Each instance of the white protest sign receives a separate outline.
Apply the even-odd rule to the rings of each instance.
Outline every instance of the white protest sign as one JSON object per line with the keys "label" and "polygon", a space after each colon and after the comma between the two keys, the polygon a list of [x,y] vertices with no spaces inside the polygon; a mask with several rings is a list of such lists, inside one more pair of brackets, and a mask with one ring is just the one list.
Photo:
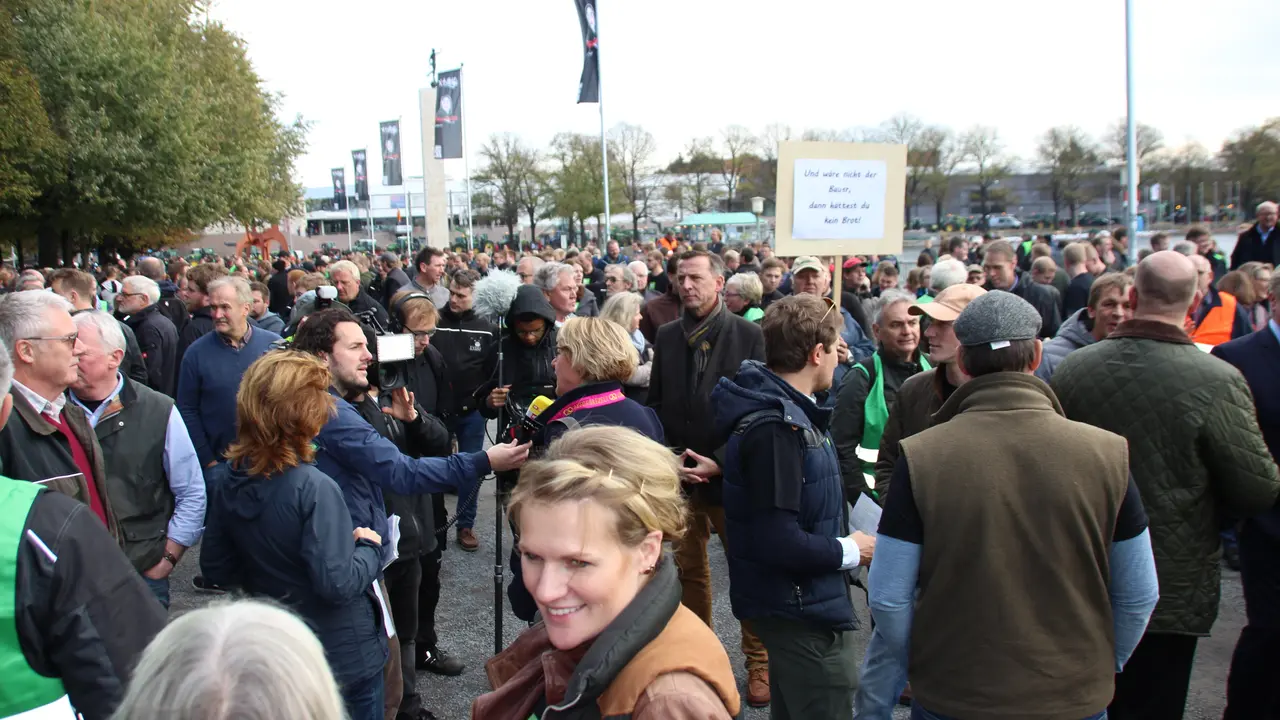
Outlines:
{"label": "white protest sign", "polygon": [[902,253],[906,175],[906,145],[827,142],[784,142],[779,144],[777,186],[776,251],[779,256],[792,257],[804,255],[829,256]]}
{"label": "white protest sign", "polygon": [[884,230],[884,213],[887,185],[887,166],[883,160],[843,160],[797,159],[794,168],[794,205],[792,237],[796,239],[821,239],[863,240],[880,238]]}

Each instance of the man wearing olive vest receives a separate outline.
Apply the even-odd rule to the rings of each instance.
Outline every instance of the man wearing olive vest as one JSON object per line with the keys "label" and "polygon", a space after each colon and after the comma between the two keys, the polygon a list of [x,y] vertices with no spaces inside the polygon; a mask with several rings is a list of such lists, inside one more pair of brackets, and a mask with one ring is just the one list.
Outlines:
{"label": "man wearing olive vest", "polygon": [[[164,626],[166,615],[88,505],[35,483],[0,477],[0,718],[46,708],[52,717],[73,717],[76,711],[88,720],[109,718],[123,697],[130,670],[145,647]],[[0,426],[7,422],[15,401],[9,394],[13,370],[6,348],[0,347]]]}
{"label": "man wearing olive vest", "polygon": [[[881,295],[882,304],[872,325],[878,348],[873,356],[856,364],[839,390],[831,425],[831,434],[837,450],[846,497],[851,502],[856,501],[858,492],[871,492],[865,476],[874,474],[874,464],[881,437],[895,403],[899,388],[914,374],[931,369],[928,359],[918,350],[920,337],[920,317],[908,311],[916,302],[911,294],[901,291],[887,291]],[[859,459],[859,447],[867,459]]]}

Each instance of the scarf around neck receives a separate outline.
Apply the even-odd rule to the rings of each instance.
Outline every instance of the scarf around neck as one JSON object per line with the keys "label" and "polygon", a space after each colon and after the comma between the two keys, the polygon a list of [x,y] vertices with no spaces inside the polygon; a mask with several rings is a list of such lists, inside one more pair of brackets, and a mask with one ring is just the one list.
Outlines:
{"label": "scarf around neck", "polygon": [[716,305],[706,317],[699,320],[691,310],[685,310],[680,321],[688,346],[694,353],[694,368],[697,376],[701,376],[709,363],[710,355],[718,336],[724,325],[726,312],[722,299],[717,299]]}

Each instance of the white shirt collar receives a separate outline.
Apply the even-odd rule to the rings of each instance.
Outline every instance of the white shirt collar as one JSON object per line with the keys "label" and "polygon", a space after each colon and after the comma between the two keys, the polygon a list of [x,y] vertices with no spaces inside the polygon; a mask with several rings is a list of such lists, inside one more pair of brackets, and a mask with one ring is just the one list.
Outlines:
{"label": "white shirt collar", "polygon": [[59,421],[61,412],[65,406],[66,396],[60,393],[55,399],[51,400],[45,398],[15,379],[12,384],[29,404],[39,413],[47,416],[55,422]]}

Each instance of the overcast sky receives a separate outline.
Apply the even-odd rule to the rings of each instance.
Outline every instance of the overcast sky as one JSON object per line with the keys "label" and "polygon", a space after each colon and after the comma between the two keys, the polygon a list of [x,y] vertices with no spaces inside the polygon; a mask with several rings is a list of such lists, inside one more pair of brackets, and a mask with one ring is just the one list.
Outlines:
{"label": "overcast sky", "polygon": [[[664,164],[695,136],[717,137],[724,126],[739,123],[757,132],[770,122],[783,122],[795,129],[871,127],[900,111],[959,130],[979,123],[997,127],[1011,153],[1032,157],[1038,136],[1052,125],[1073,124],[1097,135],[1126,113],[1123,0],[918,0],[899,2],[852,0],[787,0],[778,3],[719,0],[599,0],[603,92],[608,126],[626,120],[653,132]],[[307,0],[214,0],[213,14],[247,41],[249,54],[268,89],[285,94],[282,116],[300,113],[312,123],[309,152],[299,161],[300,179],[308,186],[326,186],[331,167],[351,166],[351,149],[369,147],[372,185],[379,185],[378,121],[402,118],[405,176],[421,175],[418,92],[427,82],[429,51],[437,48],[441,71],[464,63],[464,119],[472,156],[492,132],[511,132],[542,148],[558,130],[599,133],[598,106],[574,104],[581,65],[581,36],[572,0]],[[1234,130],[1280,115],[1280,3],[1275,0],[1135,0],[1137,119],[1160,128],[1170,146],[1198,140],[1214,152]],[[450,177],[463,176],[462,160],[445,162]]]}

